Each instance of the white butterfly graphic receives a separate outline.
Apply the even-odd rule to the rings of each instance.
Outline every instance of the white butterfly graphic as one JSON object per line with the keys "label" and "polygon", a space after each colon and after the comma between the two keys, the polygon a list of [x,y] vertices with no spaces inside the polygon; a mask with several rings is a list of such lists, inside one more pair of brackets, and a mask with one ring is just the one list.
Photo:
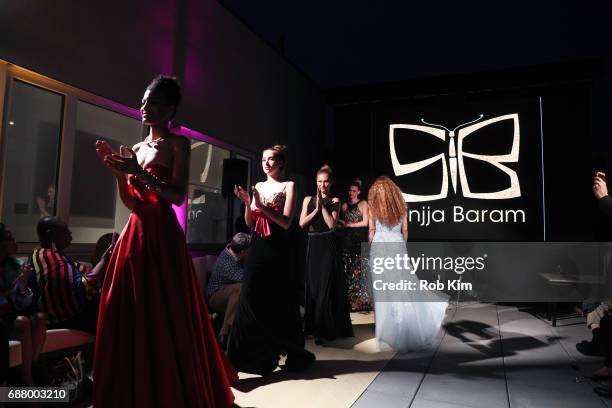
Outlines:
{"label": "white butterfly graphic", "polygon": [[[476,120],[462,124],[451,130],[443,126],[430,123],[421,118],[422,123],[430,126],[407,124],[391,124],[389,128],[389,145],[392,164],[395,175],[400,176],[416,172],[438,161],[442,162],[443,170],[442,183],[439,194],[419,195],[402,193],[406,202],[416,202],[437,200],[446,198],[448,194],[448,168],[450,169],[450,176],[454,192],[457,192],[457,174],[459,174],[462,192],[464,197],[479,199],[508,199],[522,196],[517,173],[501,163],[509,163],[518,162],[520,142],[519,114],[515,113],[496,117],[477,123],[483,117],[482,113]],[[409,129],[429,134],[444,141],[448,138],[449,142],[448,159],[448,167],[444,153],[416,162],[404,164],[399,163],[395,148],[395,129]],[[463,140],[479,129],[506,120],[513,120],[513,141],[510,153],[499,155],[485,155],[469,153],[463,150]],[[510,177],[510,186],[502,190],[476,193],[471,191],[463,162],[464,156],[489,163],[496,167]]]}

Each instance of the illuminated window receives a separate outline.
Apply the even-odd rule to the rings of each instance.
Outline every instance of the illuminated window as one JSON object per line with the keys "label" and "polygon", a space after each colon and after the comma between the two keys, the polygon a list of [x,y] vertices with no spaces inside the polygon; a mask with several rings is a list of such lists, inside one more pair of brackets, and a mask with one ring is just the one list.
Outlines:
{"label": "illuminated window", "polygon": [[37,242],[36,225],[40,217],[56,213],[56,196],[58,161],[64,100],[64,96],[15,79],[11,85],[4,123],[5,149],[4,155],[5,165],[3,173],[2,220],[11,230],[17,241],[26,242]]}

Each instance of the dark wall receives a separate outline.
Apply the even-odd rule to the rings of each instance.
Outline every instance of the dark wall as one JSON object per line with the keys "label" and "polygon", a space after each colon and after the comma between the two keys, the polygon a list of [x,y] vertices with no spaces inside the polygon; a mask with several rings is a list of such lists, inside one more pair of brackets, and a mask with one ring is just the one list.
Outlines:
{"label": "dark wall", "polygon": [[74,1],[7,0],[0,2],[0,58],[41,74],[135,108],[139,106],[145,86],[159,73],[176,75],[182,80],[184,87],[183,102],[176,119],[180,124],[258,154],[264,147],[280,142],[293,147],[288,153],[294,171],[304,174],[319,161],[317,146],[323,142],[323,103],[320,89],[214,0],[198,0]]}

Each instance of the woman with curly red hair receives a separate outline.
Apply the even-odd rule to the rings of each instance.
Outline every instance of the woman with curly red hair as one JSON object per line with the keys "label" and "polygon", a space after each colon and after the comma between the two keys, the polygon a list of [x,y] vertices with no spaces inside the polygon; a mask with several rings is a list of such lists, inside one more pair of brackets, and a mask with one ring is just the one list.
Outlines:
{"label": "woman with curly red hair", "polygon": [[[376,337],[380,349],[390,349],[406,352],[426,348],[437,334],[444,318],[447,305],[446,299],[443,295],[433,292],[422,290],[412,292],[408,291],[402,298],[411,301],[398,301],[393,295],[389,295],[373,289],[375,303]],[[370,256],[371,261],[377,258],[394,258],[398,255],[403,258],[407,253],[405,243],[408,238],[407,206],[399,187],[388,177],[382,176],[377,179],[370,188],[368,196],[369,206],[369,240],[372,244]],[[412,281],[418,289],[419,278],[411,270],[393,269],[384,270],[384,280],[387,282]]]}

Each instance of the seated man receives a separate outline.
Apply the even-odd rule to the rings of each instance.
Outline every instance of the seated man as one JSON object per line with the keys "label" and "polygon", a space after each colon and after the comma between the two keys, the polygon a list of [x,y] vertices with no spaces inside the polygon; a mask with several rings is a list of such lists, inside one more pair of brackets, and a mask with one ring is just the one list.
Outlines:
{"label": "seated man", "polygon": [[112,244],[106,251],[97,265],[91,270],[87,266],[71,260],[62,251],[71,244],[72,235],[67,225],[58,218],[53,216],[40,219],[37,226],[37,231],[41,247],[34,250],[31,260],[35,273],[31,275],[31,286],[37,299],[48,317],[49,328],[69,328],[87,331],[92,333],[96,331],[99,296],[108,260],[112,251]]}
{"label": "seated man", "polygon": [[243,263],[246,258],[251,239],[249,235],[244,233],[237,233],[218,257],[213,269],[207,288],[206,293],[208,304],[211,310],[215,312],[224,314],[224,318],[222,326],[220,330],[219,339],[222,346],[225,350],[228,335],[230,331],[237,309],[243,275]]}

